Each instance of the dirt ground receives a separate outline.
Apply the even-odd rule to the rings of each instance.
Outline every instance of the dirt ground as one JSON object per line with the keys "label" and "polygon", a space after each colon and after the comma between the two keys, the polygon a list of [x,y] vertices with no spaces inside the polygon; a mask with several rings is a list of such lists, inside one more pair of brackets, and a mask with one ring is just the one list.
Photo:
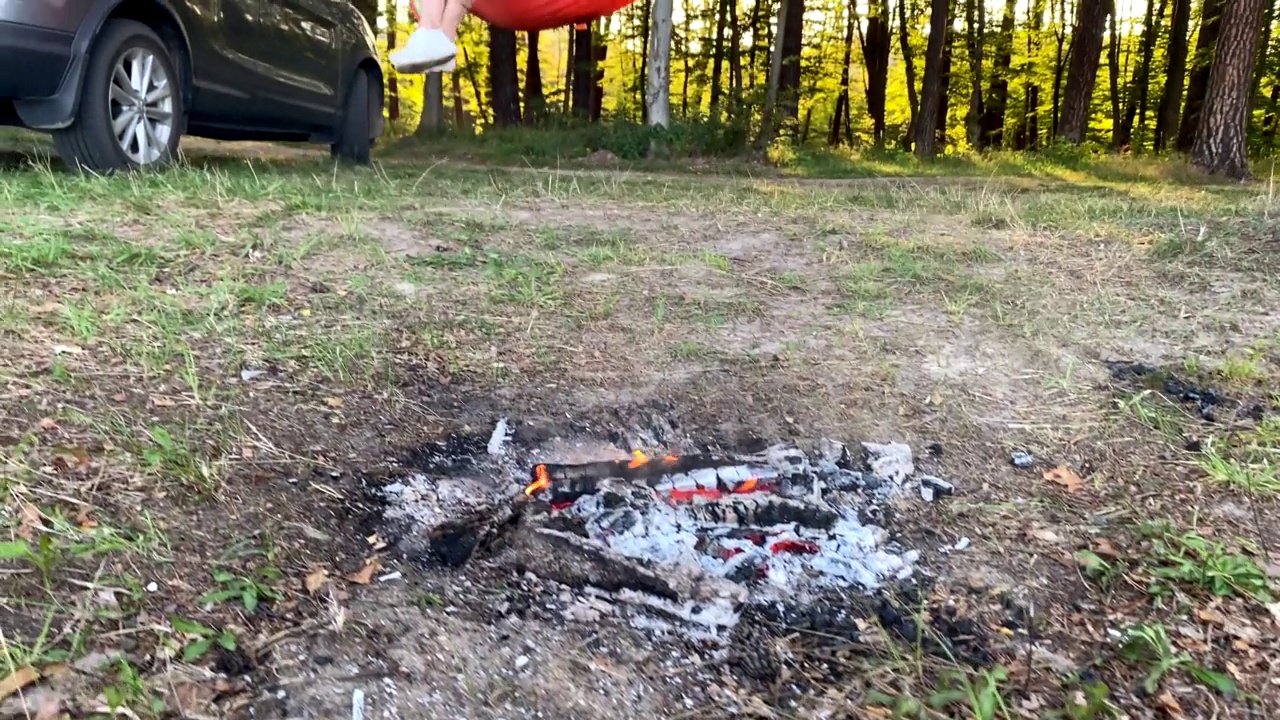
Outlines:
{"label": "dirt ground", "polygon": [[[204,154],[166,175],[82,179],[25,154],[0,172],[0,335],[5,357],[0,380],[0,717],[347,717],[360,693],[366,717],[548,718],[691,717],[1265,717],[1276,698],[1275,508],[1280,291],[1275,282],[1280,204],[1267,187],[1044,177],[842,183],[461,167],[417,157],[385,161],[373,170],[336,169],[322,159]],[[500,415],[575,433],[655,410],[693,436],[730,444],[825,437],[930,446],[929,470],[956,483],[955,496],[906,513],[898,525],[926,551],[929,608],[948,604],[983,626],[994,660],[985,667],[930,655],[871,622],[861,643],[826,643],[787,628],[761,639],[783,668],[766,682],[702,647],[634,629],[607,615],[569,624],[538,605],[524,578],[486,560],[456,571],[403,562],[389,554],[369,488],[421,448],[454,433],[484,433]],[[1154,372],[1139,378],[1111,361],[1146,363]],[[1018,450],[1036,458],[1031,468],[1010,462]],[[967,536],[965,551],[937,552]]]}

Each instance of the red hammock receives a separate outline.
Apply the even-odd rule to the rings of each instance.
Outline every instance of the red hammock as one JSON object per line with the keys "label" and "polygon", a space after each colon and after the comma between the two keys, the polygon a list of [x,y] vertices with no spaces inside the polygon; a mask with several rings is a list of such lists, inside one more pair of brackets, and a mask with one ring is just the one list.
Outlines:
{"label": "red hammock", "polygon": [[569,25],[583,24],[612,14],[629,4],[633,0],[474,0],[471,13],[491,24],[501,28],[517,31],[536,31],[547,30]]}

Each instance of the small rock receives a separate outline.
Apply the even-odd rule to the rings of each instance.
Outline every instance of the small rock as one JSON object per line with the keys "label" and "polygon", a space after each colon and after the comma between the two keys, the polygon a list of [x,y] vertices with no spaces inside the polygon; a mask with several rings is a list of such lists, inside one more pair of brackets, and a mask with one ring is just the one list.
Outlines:
{"label": "small rock", "polygon": [[952,547],[952,549],[958,551],[962,551],[966,549],[970,546],[971,542],[969,538],[966,536],[958,539],[956,543]]}
{"label": "small rock", "polygon": [[927,502],[933,502],[936,498],[949,496],[953,494],[955,490],[955,486],[949,482],[933,476],[925,475],[920,478],[920,490],[922,498]]}
{"label": "small rock", "polygon": [[902,482],[914,472],[914,466],[912,452],[908,445],[896,442],[884,444],[863,442],[862,444],[867,456],[866,460],[868,469],[875,475],[895,484]]}
{"label": "small rock", "polygon": [[247,382],[251,381],[268,373],[266,370],[258,369],[250,369],[246,368],[241,370],[240,375],[242,381]]}
{"label": "small rock", "polygon": [[848,467],[848,453],[847,448],[843,443],[823,437],[819,442],[818,447],[818,452],[821,459],[830,463],[840,468]]}
{"label": "small rock", "polygon": [[153,593],[158,591],[158,586],[157,582],[153,581],[146,585],[146,591]]}
{"label": "small rock", "polygon": [[516,658],[514,666],[516,670],[520,670],[527,666],[530,662],[529,657],[525,655],[521,655]]}
{"label": "small rock", "polygon": [[1011,454],[1011,463],[1016,467],[1023,469],[1029,468],[1033,466],[1035,462],[1034,457],[1028,452],[1019,450]]}

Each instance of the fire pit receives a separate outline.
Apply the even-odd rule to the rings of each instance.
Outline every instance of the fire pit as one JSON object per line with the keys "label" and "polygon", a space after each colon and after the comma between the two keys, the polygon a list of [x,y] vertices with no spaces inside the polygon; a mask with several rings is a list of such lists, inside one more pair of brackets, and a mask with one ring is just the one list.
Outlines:
{"label": "fire pit", "polygon": [[951,491],[945,480],[917,474],[911,449],[902,443],[863,443],[852,451],[843,443],[823,439],[807,452],[792,444],[778,444],[756,453],[670,451],[689,442],[670,442],[623,452],[616,444],[589,441],[525,442],[512,437],[511,426],[504,419],[486,442],[445,442],[433,462],[421,463],[420,471],[379,489],[387,506],[384,517],[399,550],[410,557],[454,567],[484,555],[486,562],[506,563],[606,603],[629,608],[633,625],[658,630],[679,630],[700,638],[724,638],[746,606],[769,607],[774,615],[841,594],[863,595],[912,577],[919,553],[901,545],[884,521],[889,502],[914,485],[927,500]]}

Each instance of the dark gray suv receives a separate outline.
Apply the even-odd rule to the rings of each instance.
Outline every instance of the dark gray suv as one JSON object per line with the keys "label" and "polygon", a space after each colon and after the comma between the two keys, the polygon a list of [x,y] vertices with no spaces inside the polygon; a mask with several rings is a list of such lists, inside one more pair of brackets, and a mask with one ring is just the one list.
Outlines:
{"label": "dark gray suv", "polygon": [[384,84],[372,28],[348,0],[0,0],[0,123],[51,132],[59,154],[68,164],[96,172],[164,165],[174,158],[182,134],[218,139],[303,141],[329,144],[335,156],[367,164],[374,141],[382,134]]}

